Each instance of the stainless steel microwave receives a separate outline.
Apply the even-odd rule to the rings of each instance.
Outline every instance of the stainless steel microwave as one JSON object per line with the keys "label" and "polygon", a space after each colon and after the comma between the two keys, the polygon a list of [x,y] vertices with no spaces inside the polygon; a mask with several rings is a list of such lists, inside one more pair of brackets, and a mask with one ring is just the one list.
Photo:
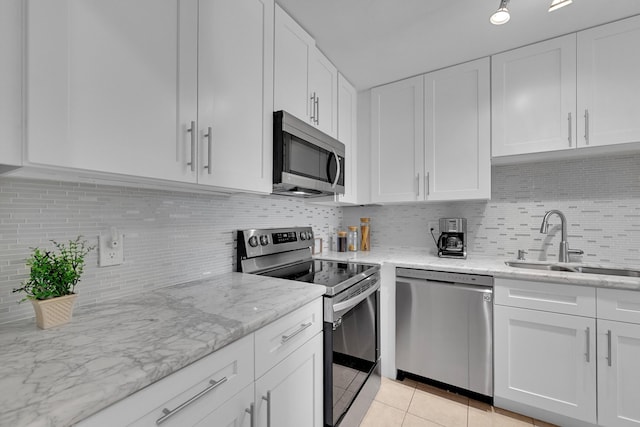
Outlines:
{"label": "stainless steel microwave", "polygon": [[301,120],[284,111],[276,111],[274,115],[273,182],[273,193],[301,197],[318,197],[344,193],[345,157],[345,146],[340,142]]}

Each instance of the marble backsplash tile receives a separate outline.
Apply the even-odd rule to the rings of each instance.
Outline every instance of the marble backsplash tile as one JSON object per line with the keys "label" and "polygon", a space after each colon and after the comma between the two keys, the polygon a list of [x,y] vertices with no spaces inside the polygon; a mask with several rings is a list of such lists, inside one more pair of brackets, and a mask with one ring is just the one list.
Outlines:
{"label": "marble backsplash tile", "polygon": [[342,222],[341,209],[307,204],[299,199],[271,196],[237,195],[211,195],[31,180],[0,177],[0,323],[33,316],[33,310],[30,303],[16,304],[22,297],[11,292],[29,275],[24,262],[33,247],[50,247],[49,239],[65,241],[81,235],[95,245],[99,233],[106,234],[114,226],[125,235],[124,246],[125,262],[120,266],[97,268],[97,251],[88,255],[84,274],[78,288],[78,305],[92,304],[99,300],[127,295],[144,298],[144,292],[152,292],[157,288],[198,279],[211,274],[235,271],[235,230],[243,228],[293,226],[312,226],[317,236],[328,242],[328,233]]}

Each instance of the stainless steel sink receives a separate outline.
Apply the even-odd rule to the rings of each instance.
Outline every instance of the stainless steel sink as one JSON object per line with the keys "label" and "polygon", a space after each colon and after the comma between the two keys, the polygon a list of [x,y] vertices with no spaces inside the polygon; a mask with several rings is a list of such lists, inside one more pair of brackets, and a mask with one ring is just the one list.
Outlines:
{"label": "stainless steel sink", "polygon": [[512,267],[528,269],[553,271],[572,272],[588,274],[611,275],[629,277],[640,277],[640,270],[620,268],[609,268],[580,265],[570,265],[551,263],[535,263],[523,261],[507,261],[505,264]]}

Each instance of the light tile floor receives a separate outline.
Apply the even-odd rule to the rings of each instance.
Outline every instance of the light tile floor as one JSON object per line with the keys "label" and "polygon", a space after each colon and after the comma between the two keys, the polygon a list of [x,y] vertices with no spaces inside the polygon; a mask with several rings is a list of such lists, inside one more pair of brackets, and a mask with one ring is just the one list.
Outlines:
{"label": "light tile floor", "polygon": [[383,378],[380,390],[359,427],[513,427],[536,426],[553,427],[553,425],[518,414],[503,410],[484,403],[442,390],[408,379],[401,382]]}

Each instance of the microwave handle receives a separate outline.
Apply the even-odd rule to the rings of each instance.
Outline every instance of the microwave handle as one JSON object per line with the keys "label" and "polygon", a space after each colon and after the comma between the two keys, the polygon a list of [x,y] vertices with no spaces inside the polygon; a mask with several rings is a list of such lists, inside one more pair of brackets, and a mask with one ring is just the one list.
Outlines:
{"label": "microwave handle", "polygon": [[332,149],[334,157],[335,157],[337,168],[336,175],[334,180],[332,184],[332,188],[335,188],[341,174],[341,166],[339,158],[337,152],[333,149]]}

